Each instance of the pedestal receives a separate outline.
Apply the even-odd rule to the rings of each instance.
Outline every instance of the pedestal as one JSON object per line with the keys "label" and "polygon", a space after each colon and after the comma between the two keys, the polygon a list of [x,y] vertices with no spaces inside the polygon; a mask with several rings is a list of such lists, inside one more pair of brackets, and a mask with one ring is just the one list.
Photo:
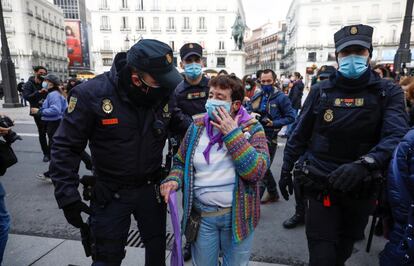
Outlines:
{"label": "pedestal", "polygon": [[248,54],[243,51],[233,51],[229,52],[229,58],[228,56],[229,61],[227,64],[227,69],[231,69],[229,70],[234,73],[241,79],[242,79],[245,74],[245,62],[247,55]]}

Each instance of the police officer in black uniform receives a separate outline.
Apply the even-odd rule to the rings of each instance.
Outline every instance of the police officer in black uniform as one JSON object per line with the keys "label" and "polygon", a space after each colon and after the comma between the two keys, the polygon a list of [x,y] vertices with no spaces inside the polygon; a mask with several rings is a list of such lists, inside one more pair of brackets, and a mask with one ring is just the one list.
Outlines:
{"label": "police officer in black uniform", "polygon": [[209,89],[208,85],[209,79],[203,75],[202,70],[203,65],[202,60],[202,55],[203,51],[201,46],[196,43],[187,43],[182,46],[180,50],[181,61],[180,65],[184,70],[184,79],[177,87],[174,93],[173,100],[174,98],[174,117],[178,132],[179,137],[183,138],[188,128],[192,122],[192,116],[201,113],[205,112],[205,106],[208,96]]}
{"label": "police officer in black uniform", "polygon": [[355,240],[362,238],[369,216],[375,205],[375,196],[379,180],[377,173],[387,167],[392,152],[407,129],[407,119],[404,109],[404,94],[399,86],[390,81],[382,79],[368,66],[372,55],[372,26],[360,25],[345,26],[334,35],[335,45],[339,69],[327,79],[314,85],[305,103],[300,120],[285,148],[281,177],[279,184],[282,195],[287,199],[293,191],[291,172],[294,168],[295,178],[299,179],[307,201],[306,212],[306,232],[310,257],[309,264],[313,266],[323,266],[344,265],[346,260],[351,256]]}
{"label": "police officer in black uniform", "polygon": [[[129,232],[132,214],[135,218],[146,249],[146,265],[165,265],[166,223],[166,207],[160,197],[158,184],[162,176],[162,153],[171,119],[170,96],[182,78],[173,65],[173,52],[169,46],[159,41],[146,39],[138,42],[126,53],[119,53],[115,58],[111,70],[85,83],[78,85],[72,90],[67,111],[54,137],[50,170],[55,189],[55,194],[59,207],[63,209],[67,221],[75,227],[84,228],[81,212],[90,213],[89,222],[92,239],[92,250],[93,266],[120,265],[125,255],[124,250]],[[82,202],[78,189],[79,179],[76,170],[87,141],[91,150],[97,183],[93,187],[90,208]]]}

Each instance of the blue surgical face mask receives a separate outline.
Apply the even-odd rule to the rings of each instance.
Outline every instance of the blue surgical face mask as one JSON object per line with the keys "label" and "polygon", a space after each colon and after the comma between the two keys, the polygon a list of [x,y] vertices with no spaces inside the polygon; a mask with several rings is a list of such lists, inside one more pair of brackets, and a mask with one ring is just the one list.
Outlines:
{"label": "blue surgical face mask", "polygon": [[368,66],[368,57],[366,56],[354,55],[348,55],[350,56],[343,57],[338,59],[339,67],[338,71],[345,77],[351,79],[356,79],[358,78],[367,70]]}
{"label": "blue surgical face mask", "polygon": [[47,89],[48,87],[48,83],[45,81],[43,81],[42,84],[42,88]]}
{"label": "blue surgical face mask", "polygon": [[230,113],[231,107],[231,103],[226,101],[214,99],[208,99],[205,105],[206,110],[211,120],[215,120],[213,113],[215,113],[217,114],[216,108],[220,107],[224,107],[228,113]]}
{"label": "blue surgical face mask", "polygon": [[248,91],[250,91],[252,89],[251,85],[245,85],[245,89]]}
{"label": "blue surgical face mask", "polygon": [[274,90],[272,85],[261,85],[261,87],[262,91],[266,93],[270,93],[274,91],[272,90]]}
{"label": "blue surgical face mask", "polygon": [[192,64],[187,64],[184,66],[185,74],[189,79],[194,80],[198,78],[202,73],[202,68],[201,64],[197,63],[190,63]]}

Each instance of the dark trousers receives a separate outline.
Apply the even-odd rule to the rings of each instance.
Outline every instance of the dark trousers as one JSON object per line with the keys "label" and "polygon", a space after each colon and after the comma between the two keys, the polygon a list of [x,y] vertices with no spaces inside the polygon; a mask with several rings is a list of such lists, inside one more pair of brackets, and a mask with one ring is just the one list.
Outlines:
{"label": "dark trousers", "polygon": [[271,171],[271,166],[275,156],[277,148],[277,140],[273,140],[275,141],[268,141],[268,145],[270,157],[270,163],[269,167],[260,183],[260,197],[264,196],[263,195],[266,188],[269,194],[277,195],[278,197],[278,193],[277,186],[275,180]]}
{"label": "dark trousers", "polygon": [[353,246],[356,240],[363,238],[365,228],[368,222],[368,218],[375,207],[375,200],[358,200],[347,197],[341,197],[334,201],[330,207],[325,207],[321,201],[312,198],[307,199],[306,214],[306,233],[308,242],[309,256],[309,266],[344,266],[346,261],[351,255],[353,250]]}
{"label": "dark trousers", "polygon": [[294,193],[296,205],[295,208],[296,214],[302,216],[302,218],[305,214],[305,199],[301,186],[297,181],[295,178],[294,183]]}
{"label": "dark trousers", "polygon": [[34,120],[36,124],[38,130],[39,140],[43,154],[46,155],[50,156],[50,151],[47,143],[46,132],[46,123],[43,121],[42,121],[40,117],[36,116],[34,116]]}
{"label": "dark trousers", "polygon": [[139,187],[120,190],[116,193],[120,196],[115,198],[104,207],[99,206],[92,199],[91,206],[93,213],[89,219],[92,234],[95,241],[95,246],[94,253],[96,257],[91,266],[119,266],[124,256],[124,251],[130,227],[132,214],[137,222],[140,235],[145,246],[145,266],[165,266],[166,232],[166,205],[159,196],[159,186],[152,184]]}
{"label": "dark trousers", "polygon": [[[53,137],[59,126],[61,120],[56,120],[58,121],[43,121],[45,122],[46,130],[48,138],[49,155],[50,157],[50,150],[53,144]],[[47,171],[43,174],[48,177],[49,177],[49,171]]]}

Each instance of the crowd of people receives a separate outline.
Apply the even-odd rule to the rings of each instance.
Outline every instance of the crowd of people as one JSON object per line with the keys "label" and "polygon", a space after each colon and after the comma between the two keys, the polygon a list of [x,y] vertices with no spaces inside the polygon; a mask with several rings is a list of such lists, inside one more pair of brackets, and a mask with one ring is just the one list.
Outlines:
{"label": "crowd of people", "polygon": [[[309,266],[343,265],[352,254],[354,242],[364,238],[364,230],[380,199],[387,198],[388,212],[384,212],[377,232],[384,235],[389,241],[380,255],[380,266],[412,265],[414,261],[413,179],[411,171],[413,164],[414,133],[408,130],[414,123],[414,78],[402,77],[398,81],[387,68],[380,66],[370,67],[373,28],[366,25],[351,25],[340,29],[334,36],[338,66],[322,66],[311,82],[304,82],[304,77],[298,72],[278,77],[272,69],[264,69],[241,78],[222,70],[214,78],[203,74],[203,49],[198,43],[186,43],[180,50],[182,74],[174,67],[173,52],[169,46],[159,41],[144,39],[132,46],[130,50],[116,54],[111,70],[87,82],[70,79],[64,84],[43,66],[34,67],[34,77],[19,84],[19,92],[28,104],[37,127],[44,162],[50,162],[48,169],[38,177],[54,185],[57,204],[70,224],[90,233],[84,243],[92,256],[93,266],[120,265],[125,255],[125,247],[133,214],[145,246],[146,265],[165,266],[166,232],[166,206],[173,191],[183,191],[182,232],[186,240],[183,250],[183,258],[201,266],[217,265],[220,259],[223,266],[248,265],[255,231],[260,219],[260,205],[277,202],[281,195],[286,201],[294,194],[296,204],[295,213],[282,224],[287,230],[305,223],[309,252]],[[280,137],[287,138],[278,185],[271,169]],[[81,159],[92,173],[84,187],[83,199],[79,191],[79,166]],[[171,165],[163,160],[163,150],[167,140],[174,156]],[[0,249],[4,249],[8,228],[0,229]],[[4,206],[4,196],[0,193],[0,212],[7,212]],[[0,127],[0,135],[7,135],[10,129]],[[90,216],[85,222],[81,215],[82,211]],[[91,156],[84,151],[89,144]]]}

